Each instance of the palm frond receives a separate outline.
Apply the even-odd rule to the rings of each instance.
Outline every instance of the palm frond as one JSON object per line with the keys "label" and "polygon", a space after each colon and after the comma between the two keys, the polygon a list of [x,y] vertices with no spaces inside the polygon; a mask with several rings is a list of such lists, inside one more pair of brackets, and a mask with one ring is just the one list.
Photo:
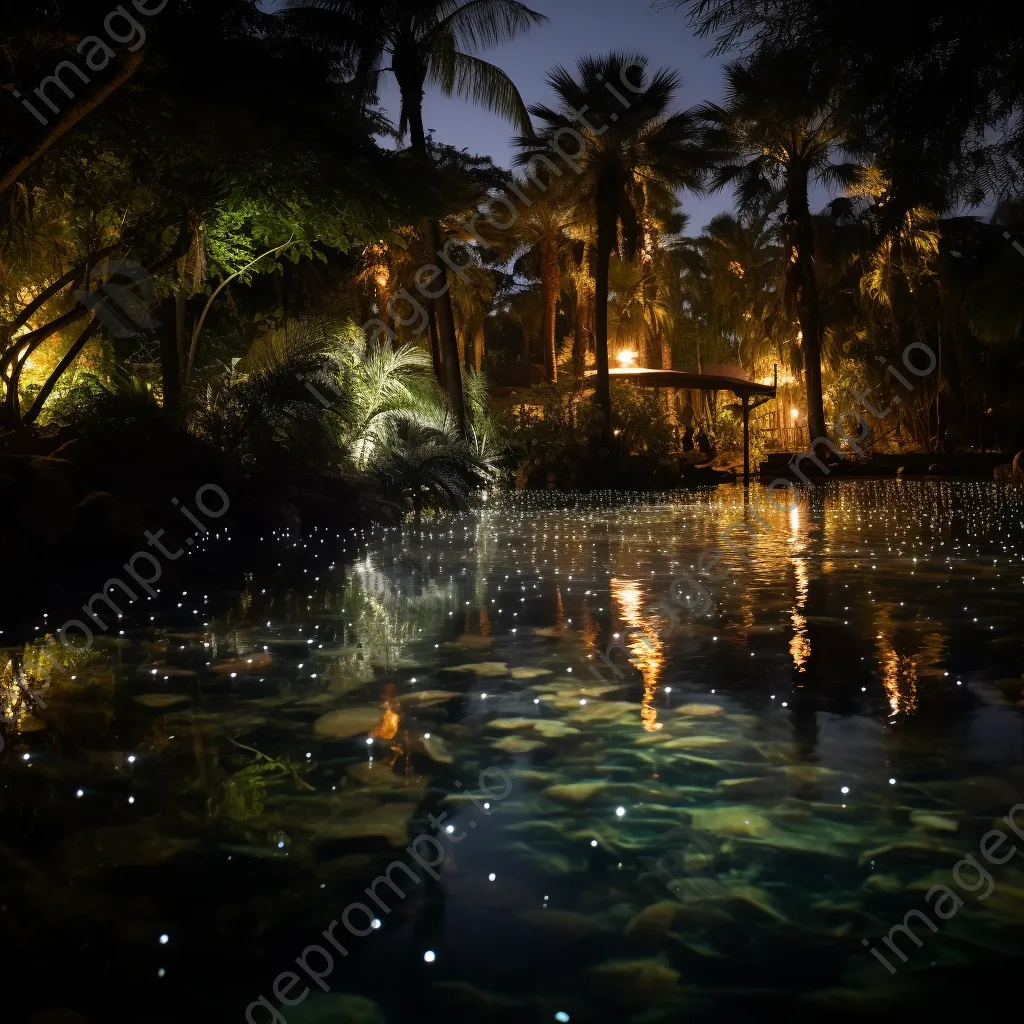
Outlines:
{"label": "palm frond", "polygon": [[516,0],[444,0],[438,7],[439,20],[432,34],[439,36],[444,33],[451,33],[460,49],[470,51],[497,47],[527,32],[532,28],[548,21],[546,17]]}
{"label": "palm frond", "polygon": [[445,95],[466,99],[500,116],[521,131],[529,133],[532,127],[526,106],[515,84],[503,70],[481,58],[451,49],[442,49],[431,54],[429,80],[440,87]]}

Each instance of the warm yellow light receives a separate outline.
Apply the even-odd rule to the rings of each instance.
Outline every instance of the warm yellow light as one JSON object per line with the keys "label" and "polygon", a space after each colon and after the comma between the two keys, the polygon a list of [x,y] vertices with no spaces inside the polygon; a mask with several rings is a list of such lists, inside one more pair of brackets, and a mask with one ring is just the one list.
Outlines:
{"label": "warm yellow light", "polygon": [[799,410],[794,407],[791,411],[791,416],[795,421],[799,416]]}
{"label": "warm yellow light", "polygon": [[621,367],[629,367],[635,365],[639,357],[638,353],[632,350],[623,350],[618,353],[616,358]]}

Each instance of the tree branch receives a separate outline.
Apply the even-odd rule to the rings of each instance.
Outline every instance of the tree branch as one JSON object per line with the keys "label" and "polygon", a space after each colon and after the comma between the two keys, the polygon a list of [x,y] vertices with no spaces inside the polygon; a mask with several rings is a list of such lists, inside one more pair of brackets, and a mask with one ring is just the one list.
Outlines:
{"label": "tree branch", "polygon": [[43,138],[20,155],[14,156],[0,172],[0,196],[13,185],[23,173],[45,154],[52,146],[102,104],[134,75],[144,62],[148,47],[143,47],[129,53],[115,74],[92,93],[73,103],[47,131]]}

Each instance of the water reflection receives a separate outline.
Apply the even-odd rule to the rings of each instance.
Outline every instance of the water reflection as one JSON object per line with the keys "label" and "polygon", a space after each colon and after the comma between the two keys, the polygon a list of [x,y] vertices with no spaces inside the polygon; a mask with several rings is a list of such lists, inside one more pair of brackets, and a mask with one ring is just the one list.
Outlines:
{"label": "water reflection", "polygon": [[645,731],[656,731],[662,728],[655,703],[659,676],[664,663],[663,646],[660,629],[664,623],[661,615],[644,617],[645,596],[640,583],[632,580],[612,578],[609,583],[611,595],[618,605],[619,618],[629,630],[628,647],[632,656],[631,662],[642,676],[643,694],[641,717]]}
{"label": "water reflection", "polygon": [[[936,1019],[974,991],[978,963],[1006,974],[1020,954],[1022,872],[1010,864],[990,902],[972,904],[917,951],[895,985],[861,945],[878,940],[1024,793],[1019,756],[1021,502],[976,485],[846,484],[801,497],[795,513],[759,504],[754,518],[737,488],[662,500],[524,495],[419,531],[382,531],[367,537],[279,539],[283,566],[251,572],[198,624],[168,593],[51,680],[42,702],[29,704],[22,684],[41,686],[42,639],[0,654],[0,705],[7,717],[0,840],[10,914],[0,925],[27,1020],[40,998],[95,1019],[137,1019],[141,999],[171,1019],[234,1018],[354,900],[376,908],[367,891],[420,834],[443,844],[444,857],[399,899],[378,883],[389,910],[338,966],[329,995],[313,985],[306,1006],[281,1012],[285,1019],[544,1021],[564,1012],[573,1020],[750,1020],[771,1010],[792,1021],[933,1009]],[[673,582],[708,550],[724,552],[706,613],[665,616]],[[497,814],[466,790],[488,766],[507,772],[513,788]],[[109,964],[130,984],[114,991]]]}

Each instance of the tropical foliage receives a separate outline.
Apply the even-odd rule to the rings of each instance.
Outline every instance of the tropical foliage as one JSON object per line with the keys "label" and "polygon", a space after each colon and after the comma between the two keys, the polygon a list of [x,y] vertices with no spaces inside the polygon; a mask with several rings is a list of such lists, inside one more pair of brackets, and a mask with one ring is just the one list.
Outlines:
{"label": "tropical foliage", "polygon": [[[4,450],[47,454],[76,437],[112,449],[146,437],[186,463],[202,445],[244,474],[329,476],[361,491],[384,515],[463,507],[503,471],[529,478],[625,454],[665,461],[738,444],[738,416],[721,395],[639,389],[616,380],[616,368],[726,370],[778,385],[778,398],[753,413],[758,452],[842,442],[835,418],[857,407],[873,432],[863,446],[895,450],[1024,446],[1021,368],[1024,296],[1020,43],[1012,30],[952,0],[937,4],[916,33],[879,33],[833,0],[661,0],[727,55],[722,102],[697,104],[672,68],[652,68],[642,54],[609,52],[548,73],[549,100],[527,109],[512,79],[486,55],[545,21],[519,0],[298,0],[270,9],[254,0],[178,2],[136,31],[67,103],[38,118],[25,105],[60,61],[74,61],[104,6],[32,0],[0,16],[0,45],[7,56],[0,107],[0,413]],[[430,137],[422,120],[426,89],[475,103],[510,125],[517,151],[515,173]],[[685,212],[693,197],[709,192],[733,197],[734,210],[692,227]],[[883,415],[857,398],[893,387],[894,370],[914,380]],[[379,107],[386,76],[395,81],[402,104],[392,125]],[[908,350],[935,358],[927,374],[905,365]]]}

